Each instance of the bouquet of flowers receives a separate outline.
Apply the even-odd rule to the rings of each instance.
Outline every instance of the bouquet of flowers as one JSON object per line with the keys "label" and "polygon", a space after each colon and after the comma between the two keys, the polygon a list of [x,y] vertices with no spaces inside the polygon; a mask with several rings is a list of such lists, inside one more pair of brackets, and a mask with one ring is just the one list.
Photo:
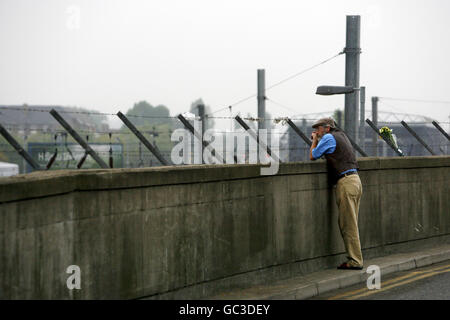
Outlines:
{"label": "bouquet of flowers", "polygon": [[398,147],[397,142],[394,135],[392,133],[392,129],[391,129],[387,127],[383,127],[379,130],[382,138],[393,146],[402,154],[402,152]]}

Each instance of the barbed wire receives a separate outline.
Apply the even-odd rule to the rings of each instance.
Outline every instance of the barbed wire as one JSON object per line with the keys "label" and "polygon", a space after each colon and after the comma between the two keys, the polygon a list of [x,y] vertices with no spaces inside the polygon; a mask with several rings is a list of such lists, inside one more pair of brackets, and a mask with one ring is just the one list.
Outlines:
{"label": "barbed wire", "polygon": [[[130,131],[121,132],[117,131],[94,131],[82,130],[74,129],[79,133],[91,135],[107,135],[111,134],[112,136],[123,135],[134,135],[134,133]],[[68,135],[67,131],[60,129],[56,129],[54,130],[50,129],[36,128],[31,129],[27,129],[27,131],[34,132],[41,132],[42,134],[53,135]],[[152,131],[148,131],[138,130],[143,134],[154,135],[156,134],[160,135],[171,134],[174,130]],[[25,129],[17,128],[13,128],[4,126],[6,130],[13,131],[22,131]]]}
{"label": "barbed wire", "polygon": [[[84,111],[66,110],[62,110],[58,108],[59,109],[55,109],[58,113],[73,114],[97,115],[107,116],[112,115],[116,116],[117,114],[88,111]],[[40,109],[24,107],[3,107],[0,110],[1,113],[1,110],[13,110],[31,112],[37,112],[48,113],[52,110],[42,109]]]}
{"label": "barbed wire", "polygon": [[[141,152],[137,151],[113,151],[112,154],[114,156],[120,156],[123,158],[129,155],[135,155],[137,158],[139,155],[143,156],[157,159],[150,151],[146,150],[142,150]],[[309,145],[304,147],[294,147],[272,148],[272,152],[289,151],[299,151],[300,153],[305,152],[310,150]],[[409,147],[414,146],[412,147],[416,148],[420,147],[422,152],[427,150],[420,144],[399,144],[399,148],[405,151]],[[380,150],[380,146],[367,146],[364,151],[368,152],[375,149]],[[15,154],[20,155],[14,150],[8,150],[0,149],[0,152],[3,153]],[[110,155],[110,151],[107,150],[103,151],[96,151],[97,154],[102,155]],[[160,151],[160,154],[167,156],[170,156],[172,153],[168,151]],[[220,153],[224,155],[231,154],[236,154],[235,151],[224,151]],[[429,146],[434,148],[445,147],[444,145],[431,144]],[[45,153],[52,154],[52,150],[46,150]],[[64,161],[70,160],[71,161],[77,161],[73,159],[64,159]],[[389,152],[394,152],[390,149],[385,149]],[[249,152],[253,154],[257,152],[256,151]],[[189,153],[191,156],[195,154],[191,152]],[[238,156],[242,156],[245,154],[237,154]],[[428,156],[428,151],[424,154]],[[248,149],[246,153],[248,155]]]}
{"label": "barbed wire", "polygon": [[[88,143],[100,143],[107,144],[111,141],[115,141],[112,143],[116,143],[117,139],[120,134],[112,135],[111,140],[107,139],[99,139],[93,134],[88,135],[89,139]],[[433,140],[437,138],[441,139],[445,137],[439,132],[432,132],[426,131],[419,133],[428,135],[424,140],[429,141]],[[267,131],[268,136],[272,135],[273,136],[279,135],[280,136],[288,136],[290,133],[290,126],[288,130],[284,131],[280,131],[272,129]],[[214,131],[213,134],[222,134],[224,138],[228,135],[233,135],[246,133],[244,129],[240,131]],[[55,138],[53,137],[57,133],[49,133],[48,138],[43,141],[36,141],[27,139],[28,143],[39,143],[43,142],[48,143],[55,143]],[[156,135],[150,133],[149,135],[154,138],[161,143],[161,140],[156,137],[164,136],[171,137],[171,133],[167,132],[161,132]],[[138,144],[142,142],[137,142],[131,141],[125,140],[127,141],[119,141],[119,143],[129,145]],[[368,131],[370,132],[365,134],[367,138],[376,133],[372,131]],[[404,137],[398,137],[398,131],[393,133],[400,139],[404,139]],[[72,139],[67,141],[67,143],[76,144]],[[56,140],[58,144],[65,142],[60,140]],[[192,136],[192,132],[188,132],[190,136]],[[402,134],[405,136],[409,136],[410,134],[406,134]],[[402,131],[407,130],[402,127]],[[394,130],[400,129],[399,127]],[[306,130],[304,133],[307,134]]]}
{"label": "barbed wire", "polygon": [[[447,142],[443,140],[440,142],[436,142],[436,139],[432,138],[425,141],[429,147],[442,147],[449,146],[450,142]],[[402,138],[398,138],[398,146],[405,146],[415,145],[423,147],[418,141],[410,140],[413,142],[404,142]],[[4,151],[10,150],[14,150],[13,147],[8,144],[0,143],[0,147],[2,147]],[[41,147],[46,147],[52,148],[55,146],[55,142],[35,142],[38,143],[47,143]],[[296,141],[299,144],[303,145],[305,142],[298,137],[298,140],[290,141],[293,145]],[[137,142],[127,142],[126,145],[131,145],[136,146],[142,144],[136,141]],[[66,145],[63,143],[56,143],[56,148],[64,148]],[[365,148],[375,148],[372,144],[366,143]],[[109,147],[109,142],[99,143],[105,147]],[[68,143],[67,146],[78,146],[78,143]],[[111,144],[114,146],[124,145],[116,142]],[[37,145],[33,145],[34,150],[39,150]],[[297,146],[292,148],[302,148],[307,146]],[[132,152],[132,150],[124,151],[123,148],[121,152]],[[146,152],[150,152],[148,149],[142,149]],[[164,144],[157,148],[164,148]],[[307,148],[309,149],[309,145]]]}
{"label": "barbed wire", "polygon": [[[428,124],[432,125],[432,121],[416,121],[418,122],[408,121],[410,122],[404,121],[408,124],[415,125]],[[378,121],[378,126],[380,126],[380,124],[396,124],[401,125],[401,121],[393,122],[395,121]],[[440,121],[442,122],[438,122],[438,124],[450,124],[450,122],[446,121]]]}
{"label": "barbed wire", "polygon": [[[80,134],[83,134],[93,139],[97,139],[97,136],[105,136],[105,139],[113,140],[123,135],[130,136],[130,135],[134,136],[134,133],[129,131],[127,132],[93,131],[77,130]],[[63,130],[35,129],[31,129],[27,136],[32,137],[34,131],[36,131],[47,136],[48,140],[55,141],[55,136],[71,138],[70,134]],[[165,136],[171,137],[175,130],[167,130],[145,131],[139,131],[144,135],[150,136],[159,140]],[[246,130],[242,129],[233,131],[220,129],[215,129],[212,133],[225,135],[230,134],[241,134]],[[286,127],[287,130],[280,131],[276,128],[270,128],[267,132],[268,135],[287,135],[291,127]],[[439,131],[433,132],[429,130],[425,130],[425,132],[421,132],[421,134],[426,134],[430,141],[436,137],[440,138],[444,136]],[[377,127],[386,126],[390,126],[394,125],[398,126],[393,130],[406,130],[401,124],[400,122],[391,122],[387,123],[383,123]],[[422,122],[418,123],[410,123],[409,125],[413,128],[417,125],[422,125],[426,124],[431,126],[427,127],[434,130],[438,130],[428,122]],[[22,130],[15,128],[5,127],[5,129],[16,134]],[[277,118],[278,121],[285,122],[287,118]],[[130,144],[132,142],[124,141],[124,143]],[[370,130],[368,134],[373,134]],[[37,141],[29,141],[33,143]],[[107,140],[102,142],[107,143]],[[285,123],[281,124],[285,126]],[[109,137],[110,133],[112,137]]]}
{"label": "barbed wire", "polygon": [[[157,119],[177,119],[178,121],[178,116],[156,116],[136,115],[126,115],[126,117],[144,118]],[[24,108],[20,107],[14,108],[9,107],[7,108],[1,108],[0,111],[3,109],[22,111],[40,112],[49,113],[49,110],[29,109]],[[277,118],[264,118],[244,117],[240,117],[244,120],[253,121],[277,120]],[[235,117],[227,116],[218,116],[212,117],[208,116],[208,119],[235,119]],[[82,112],[83,114],[96,115],[106,115],[102,113],[89,112]],[[58,111],[60,113],[79,113],[81,112],[64,111],[66,112]],[[200,119],[197,115],[194,119],[198,120]],[[106,114],[111,115],[117,116],[116,114]],[[301,119],[290,119],[293,120],[303,120]],[[187,118],[187,120],[192,120],[191,118]],[[311,120],[319,120],[317,119],[308,119]]]}

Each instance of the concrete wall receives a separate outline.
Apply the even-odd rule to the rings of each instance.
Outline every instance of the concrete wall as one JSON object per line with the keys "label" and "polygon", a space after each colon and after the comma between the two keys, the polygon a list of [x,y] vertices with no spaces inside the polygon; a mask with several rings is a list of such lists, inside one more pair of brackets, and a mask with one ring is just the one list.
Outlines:
{"label": "concrete wall", "polygon": [[[334,266],[345,258],[344,248],[337,224],[337,211],[333,190],[328,186],[325,163],[321,160],[316,162],[282,164],[276,176],[261,176],[259,165],[188,166],[139,169],[88,170],[44,172],[0,179],[0,299],[62,299],[201,298],[219,293],[230,288],[290,277]],[[424,241],[445,242],[450,232],[450,204],[448,183],[450,179],[450,156],[437,157],[383,158],[359,159],[363,189],[359,223],[363,253],[366,258],[387,253],[398,246],[413,246]],[[81,290],[68,290],[66,267],[77,264],[81,269]]]}

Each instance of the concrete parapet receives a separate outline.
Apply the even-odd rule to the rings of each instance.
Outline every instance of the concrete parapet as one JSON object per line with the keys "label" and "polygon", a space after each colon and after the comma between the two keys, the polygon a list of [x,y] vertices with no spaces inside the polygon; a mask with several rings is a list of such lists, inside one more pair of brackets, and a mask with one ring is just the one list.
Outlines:
{"label": "concrete parapet", "polygon": [[[345,258],[344,248],[338,227],[334,191],[328,184],[325,161],[281,164],[277,176],[260,176],[260,165],[201,165],[132,169],[81,170],[41,172],[0,179],[0,299],[62,299],[203,298],[234,288],[262,283],[268,279],[285,279],[334,266]],[[404,246],[417,241],[437,241],[450,233],[450,226],[448,182],[450,177],[450,156],[433,157],[377,158],[358,159],[363,189],[359,220],[360,236],[365,257],[373,257],[385,253],[395,245]],[[77,264],[81,270],[81,289],[68,290],[66,267]],[[355,282],[357,278],[341,280],[346,283]],[[302,294],[294,289],[291,298]],[[415,264],[430,262],[418,259]],[[317,291],[330,285],[325,282]]]}

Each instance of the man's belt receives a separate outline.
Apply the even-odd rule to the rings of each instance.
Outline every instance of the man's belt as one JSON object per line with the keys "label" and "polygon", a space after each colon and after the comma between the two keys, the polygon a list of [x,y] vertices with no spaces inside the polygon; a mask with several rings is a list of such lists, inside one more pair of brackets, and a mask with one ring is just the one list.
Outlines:
{"label": "man's belt", "polygon": [[357,171],[352,171],[347,173],[341,174],[338,178],[338,180],[346,176],[353,175],[353,174],[357,174]]}

